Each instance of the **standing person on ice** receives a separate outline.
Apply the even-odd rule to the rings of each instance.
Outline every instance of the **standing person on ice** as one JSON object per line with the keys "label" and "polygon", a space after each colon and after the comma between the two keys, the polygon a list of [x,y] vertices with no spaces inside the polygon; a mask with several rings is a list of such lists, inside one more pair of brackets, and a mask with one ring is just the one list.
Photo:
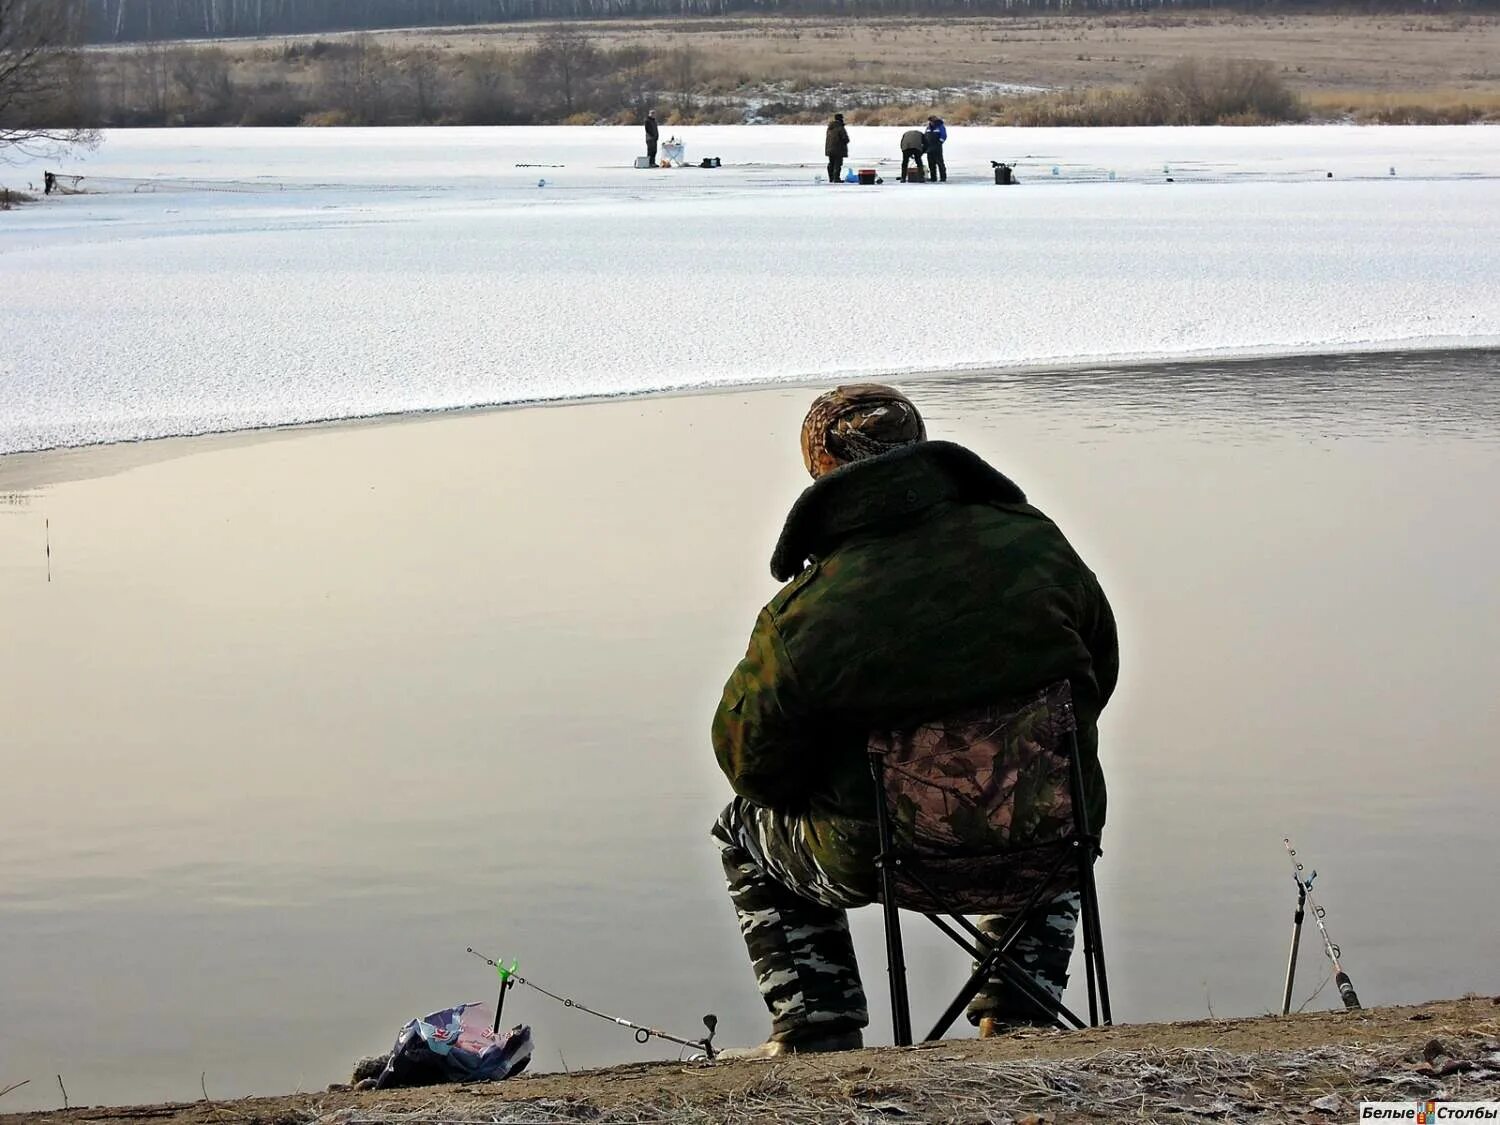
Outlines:
{"label": "standing person on ice", "polygon": [[[868,1017],[845,910],[877,900],[875,801],[866,745],[874,730],[936,721],[1025,696],[1065,679],[1071,683],[1090,824],[1103,825],[1105,790],[1098,759],[1096,719],[1116,686],[1118,655],[1114,617],[1098,581],[1057,528],[1011,481],[961,445],[929,440],[916,406],[893,388],[868,384],[840,387],[815,399],[801,430],[803,460],[814,481],[793,506],[772,556],[772,573],[787,584],[759,614],[746,655],[728,680],[711,731],[717,759],[736,794],[714,827],[734,907],[773,1026],[770,1039],[760,1047],[724,1052],[726,1058],[858,1049]],[[1072,890],[1038,904],[1011,950],[1041,987],[1060,998],[1067,979],[1080,896]],[[1036,1008],[1008,984],[992,978],[969,1007],[982,1036],[1041,1021]],[[987,916],[978,923],[992,937],[1002,933],[1005,920]],[[980,824],[964,828],[965,837],[990,830]]]}
{"label": "standing person on ice", "polygon": [[930,181],[938,181],[940,174],[942,182],[946,182],[946,166],[943,153],[943,147],[947,139],[947,132],[945,124],[941,118],[934,115],[929,117],[924,136],[924,148],[928,161]]}
{"label": "standing person on ice", "polygon": [[841,113],[835,113],[827,127],[825,145],[825,154],[828,160],[828,174],[830,182],[840,182],[842,175],[842,166],[849,153],[850,139]]}
{"label": "standing person on ice", "polygon": [[659,128],[653,111],[648,112],[644,125],[647,154],[648,166],[656,167],[656,155],[658,146]]}
{"label": "standing person on ice", "polygon": [[908,164],[914,161],[919,181],[924,178],[923,157],[926,141],[924,131],[913,129],[905,132],[901,139],[902,164],[901,169],[901,177],[904,183],[907,177]]}

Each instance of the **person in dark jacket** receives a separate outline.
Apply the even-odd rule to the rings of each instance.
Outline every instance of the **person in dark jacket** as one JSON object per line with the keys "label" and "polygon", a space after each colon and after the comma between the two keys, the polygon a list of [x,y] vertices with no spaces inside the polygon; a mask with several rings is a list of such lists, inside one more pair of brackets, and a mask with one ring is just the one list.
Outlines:
{"label": "person in dark jacket", "polygon": [[850,139],[841,113],[835,113],[827,127],[824,151],[828,161],[828,174],[830,182],[840,182],[842,174],[842,166],[849,153]]}
{"label": "person in dark jacket", "polygon": [[[868,1017],[845,911],[878,898],[873,787],[866,751],[871,734],[1026,697],[1066,679],[1071,687],[1090,823],[1102,827],[1106,805],[1095,724],[1118,679],[1115,619],[1098,581],[1053,522],[1029,503],[1020,488],[965,447],[929,439],[918,409],[894,388],[868,384],[841,387],[816,399],[802,427],[802,456],[814,482],[793,505],[772,558],[772,575],[788,583],[759,614],[746,654],[726,684],[711,732],[717,760],[736,795],[714,826],[731,896],[772,1024],[771,1039],[732,1058],[858,1048]],[[1037,906],[1011,949],[1039,985],[1059,998],[1066,983],[1079,897],[1071,890]],[[995,979],[984,987],[968,1013],[984,1035],[1041,1018],[1021,993]],[[980,928],[996,936],[1006,920],[990,916]]]}
{"label": "person in dark jacket", "polygon": [[658,146],[659,128],[653,111],[648,113],[645,122],[645,135],[648,165],[652,167],[656,167],[656,155]]}
{"label": "person in dark jacket", "polygon": [[946,125],[940,117],[930,115],[924,135],[924,151],[927,158],[930,181],[946,180],[946,166],[943,153],[944,145],[947,139]]}
{"label": "person in dark jacket", "polygon": [[909,164],[914,162],[918,179],[924,179],[923,154],[926,144],[924,131],[913,129],[905,132],[902,136],[900,145],[902,156],[901,178],[903,182],[907,180],[907,171]]}

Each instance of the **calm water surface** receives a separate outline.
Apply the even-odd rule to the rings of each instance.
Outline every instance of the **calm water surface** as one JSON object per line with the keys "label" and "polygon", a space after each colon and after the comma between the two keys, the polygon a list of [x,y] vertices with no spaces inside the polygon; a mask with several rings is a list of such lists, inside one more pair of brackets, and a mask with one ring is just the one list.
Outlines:
{"label": "calm water surface", "polygon": [[[60,1071],[74,1103],[197,1098],[200,1072],[214,1097],[314,1088],[345,1076],[351,1058],[384,1047],[409,1016],[492,992],[467,944],[520,958],[523,973],[601,1008],[690,1033],[715,1010],[724,1043],[757,1041],[766,1028],[706,830],[727,794],[706,741],[716,696],[773,584],[766,564],[783,513],[804,484],[795,435],[811,391],[774,389],[201,439],[0,459],[0,1086],[30,1078],[0,1109],[51,1108]],[[1130,1021],[1261,1013],[1278,1005],[1293,895],[1280,837],[1289,833],[1312,864],[1347,968],[1371,1005],[1499,989],[1495,863],[1500,653],[1500,352],[1476,352],[1113,368],[911,381],[934,435],[964,441],[1012,476],[1062,525],[1102,577],[1120,617],[1125,672],[1101,733],[1113,800],[1100,875],[1117,1016]],[[580,1066],[668,1055],[522,990],[508,1009],[533,1025],[542,1067]],[[963,966],[913,925],[916,1002],[925,1018]],[[866,910],[855,924],[880,1038],[886,1035],[879,918]],[[1326,966],[1309,945],[1298,1000],[1313,992]]]}

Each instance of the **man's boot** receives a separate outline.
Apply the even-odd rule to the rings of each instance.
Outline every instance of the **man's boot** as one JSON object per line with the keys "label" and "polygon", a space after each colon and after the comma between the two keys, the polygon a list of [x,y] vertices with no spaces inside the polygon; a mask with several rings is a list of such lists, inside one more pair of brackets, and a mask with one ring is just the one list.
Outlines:
{"label": "man's boot", "polygon": [[769,1040],[755,1047],[726,1049],[718,1053],[717,1058],[726,1061],[775,1058],[795,1054],[827,1053],[862,1049],[863,1045],[862,1031],[856,1030],[809,1036],[788,1040]]}
{"label": "man's boot", "polygon": [[978,1037],[982,1039],[1002,1037],[1022,1030],[1043,1030],[1056,1029],[1056,1023],[1040,1019],[1007,1019],[991,1016],[981,1017],[978,1026]]}

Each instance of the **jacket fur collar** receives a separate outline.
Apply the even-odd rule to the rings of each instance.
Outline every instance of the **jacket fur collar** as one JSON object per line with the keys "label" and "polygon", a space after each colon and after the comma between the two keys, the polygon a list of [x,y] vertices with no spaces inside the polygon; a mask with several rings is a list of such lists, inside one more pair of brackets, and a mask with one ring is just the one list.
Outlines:
{"label": "jacket fur collar", "polygon": [[1017,485],[966,448],[946,441],[926,441],[904,446],[880,456],[849,463],[816,480],[801,495],[790,510],[771,560],[771,572],[778,581],[787,581],[799,574],[807,561],[827,554],[839,541],[860,530],[909,518],[941,502],[1025,504],[1025,495]]}

